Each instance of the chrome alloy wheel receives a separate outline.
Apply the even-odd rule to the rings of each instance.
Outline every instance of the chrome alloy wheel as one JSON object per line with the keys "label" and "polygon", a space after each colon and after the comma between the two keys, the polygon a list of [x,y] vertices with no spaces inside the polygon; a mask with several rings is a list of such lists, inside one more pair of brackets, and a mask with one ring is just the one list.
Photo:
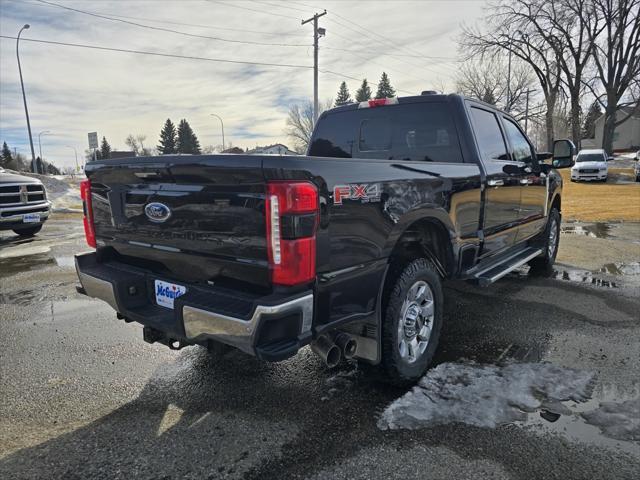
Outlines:
{"label": "chrome alloy wheel", "polygon": [[414,283],[408,291],[402,306],[400,317],[398,323],[398,349],[401,359],[407,363],[411,364],[417,361],[423,355],[427,348],[432,331],[435,313],[434,296],[429,284],[421,280]]}
{"label": "chrome alloy wheel", "polygon": [[558,223],[556,218],[552,218],[549,233],[547,249],[548,258],[553,260],[556,249],[558,245],[559,235],[559,228]]}

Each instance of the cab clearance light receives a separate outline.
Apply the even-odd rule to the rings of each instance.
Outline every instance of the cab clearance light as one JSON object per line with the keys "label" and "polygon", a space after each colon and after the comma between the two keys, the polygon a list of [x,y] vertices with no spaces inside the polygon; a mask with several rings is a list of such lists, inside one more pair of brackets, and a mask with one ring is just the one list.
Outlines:
{"label": "cab clearance light", "polygon": [[393,97],[389,98],[373,99],[363,102],[359,102],[358,109],[367,108],[371,108],[380,106],[391,105],[395,105],[399,103],[399,102],[397,97]]}

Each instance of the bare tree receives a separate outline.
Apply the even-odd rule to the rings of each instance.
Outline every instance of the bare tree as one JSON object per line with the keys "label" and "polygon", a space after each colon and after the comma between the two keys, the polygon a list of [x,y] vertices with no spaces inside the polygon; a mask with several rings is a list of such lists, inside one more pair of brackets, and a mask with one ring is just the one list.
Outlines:
{"label": "bare tree", "polygon": [[465,61],[461,66],[455,78],[456,90],[462,94],[497,106],[509,112],[519,120],[524,118],[527,100],[527,92],[531,90],[535,82],[529,67],[521,61],[512,62],[510,84],[507,85],[508,80],[504,73],[507,67],[503,58],[496,56],[485,61],[479,60]]}
{"label": "bare tree", "polygon": [[[599,19],[605,27],[599,35],[589,37],[594,44],[594,55],[595,73],[594,78],[585,83],[604,108],[605,117],[602,148],[611,154],[613,150],[614,129],[640,110],[640,53],[640,0],[591,0],[593,4],[593,12],[585,12],[581,20],[589,24]],[[616,118],[619,107],[634,105],[629,113],[621,113],[620,118]]]}
{"label": "bare tree", "polygon": [[460,43],[460,50],[467,61],[477,58],[490,59],[507,52],[519,59],[530,67],[538,81],[545,101],[546,111],[545,115],[546,147],[551,150],[553,141],[553,127],[555,107],[561,92],[561,66],[556,56],[556,52],[531,24],[519,15],[514,15],[513,8],[514,1],[494,3],[488,10],[488,14],[484,20],[485,29],[464,27]]}
{"label": "bare tree", "polygon": [[[583,76],[593,54],[593,39],[599,34],[603,27],[599,16],[593,14],[593,5],[591,1],[579,0],[510,0],[502,3],[498,8],[499,14],[506,21],[515,22],[522,27],[526,26],[529,35],[534,35],[545,42],[548,48],[551,48],[558,66],[562,74],[562,83],[566,90],[569,98],[571,131],[572,140],[579,146],[581,134],[581,98],[584,89]],[[590,22],[583,21],[588,17],[592,18]]]}
{"label": "bare tree", "polygon": [[125,144],[134,152],[136,156],[148,156],[152,154],[152,150],[144,147],[144,142],[147,137],[143,134],[138,134],[134,136],[133,134],[129,134],[125,140]]}
{"label": "bare tree", "polygon": [[[286,123],[285,133],[291,140],[297,152],[306,152],[314,129],[313,112],[313,102],[307,101],[302,104],[295,104],[290,107]],[[330,99],[319,104],[319,113],[331,108],[333,101]]]}

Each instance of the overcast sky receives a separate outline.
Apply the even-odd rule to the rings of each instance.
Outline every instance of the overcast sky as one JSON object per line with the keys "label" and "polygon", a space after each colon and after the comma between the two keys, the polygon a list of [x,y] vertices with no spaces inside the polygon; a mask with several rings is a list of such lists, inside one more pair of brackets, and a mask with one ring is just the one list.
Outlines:
{"label": "overcast sky", "polygon": [[[0,35],[15,37],[24,22],[32,25],[20,38],[85,44],[95,46],[238,61],[298,65],[306,68],[226,63],[135,54],[20,41],[20,53],[35,146],[38,155],[38,132],[49,130],[52,135],[42,135],[43,156],[60,167],[74,165],[72,145],[82,155],[87,147],[87,133],[93,130],[106,137],[114,149],[126,149],[124,141],[129,133],[147,135],[146,146],[156,146],[161,126],[168,117],[176,123],[186,117],[204,146],[221,144],[220,123],[209,113],[215,113],[224,118],[226,141],[244,148],[279,142],[289,143],[283,132],[289,105],[313,98],[313,70],[312,25],[301,25],[299,21],[327,8],[328,14],[319,20],[327,35],[320,42],[320,99],[334,98],[341,80],[346,80],[352,95],[366,76],[374,90],[383,69],[401,96],[444,85],[449,87],[456,68],[456,41],[462,22],[474,23],[482,16],[483,1],[332,1],[312,0],[280,2],[276,0],[254,1],[225,0],[159,1],[82,1],[50,0],[55,4],[123,20],[113,21],[30,0],[0,0]],[[28,138],[15,53],[15,40],[2,38],[0,42],[0,140],[28,155]]]}

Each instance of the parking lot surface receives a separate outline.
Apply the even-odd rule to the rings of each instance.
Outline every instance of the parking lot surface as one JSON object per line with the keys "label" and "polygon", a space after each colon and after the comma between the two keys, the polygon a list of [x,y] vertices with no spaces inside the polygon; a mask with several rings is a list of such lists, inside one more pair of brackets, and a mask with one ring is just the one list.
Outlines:
{"label": "parking lot surface", "polygon": [[[516,416],[487,427],[489,411],[473,408],[475,391],[499,398],[503,391],[461,388],[448,398],[430,398],[439,406],[445,399],[452,416],[386,429],[382,421],[389,407],[409,391],[383,384],[370,369],[347,363],[330,371],[307,349],[288,361],[268,365],[236,351],[215,362],[202,348],[190,347],[177,351],[143,342],[141,326],[120,321],[106,304],[77,295],[72,254],[86,250],[81,223],[76,215],[56,215],[35,239],[23,240],[8,232],[0,235],[0,423],[0,478],[243,478],[248,479],[319,478],[563,478],[640,478],[640,301],[638,297],[638,225],[566,224],[563,229],[558,267],[552,278],[531,277],[525,268],[484,289],[462,283],[447,284],[444,331],[435,361],[445,383],[477,388],[467,372],[490,372],[489,380],[512,378],[523,365],[549,365],[587,380],[573,399],[554,403],[546,399],[530,409],[516,408]],[[541,378],[531,378],[532,384],[541,385]],[[534,377],[542,368],[530,367]]]}

